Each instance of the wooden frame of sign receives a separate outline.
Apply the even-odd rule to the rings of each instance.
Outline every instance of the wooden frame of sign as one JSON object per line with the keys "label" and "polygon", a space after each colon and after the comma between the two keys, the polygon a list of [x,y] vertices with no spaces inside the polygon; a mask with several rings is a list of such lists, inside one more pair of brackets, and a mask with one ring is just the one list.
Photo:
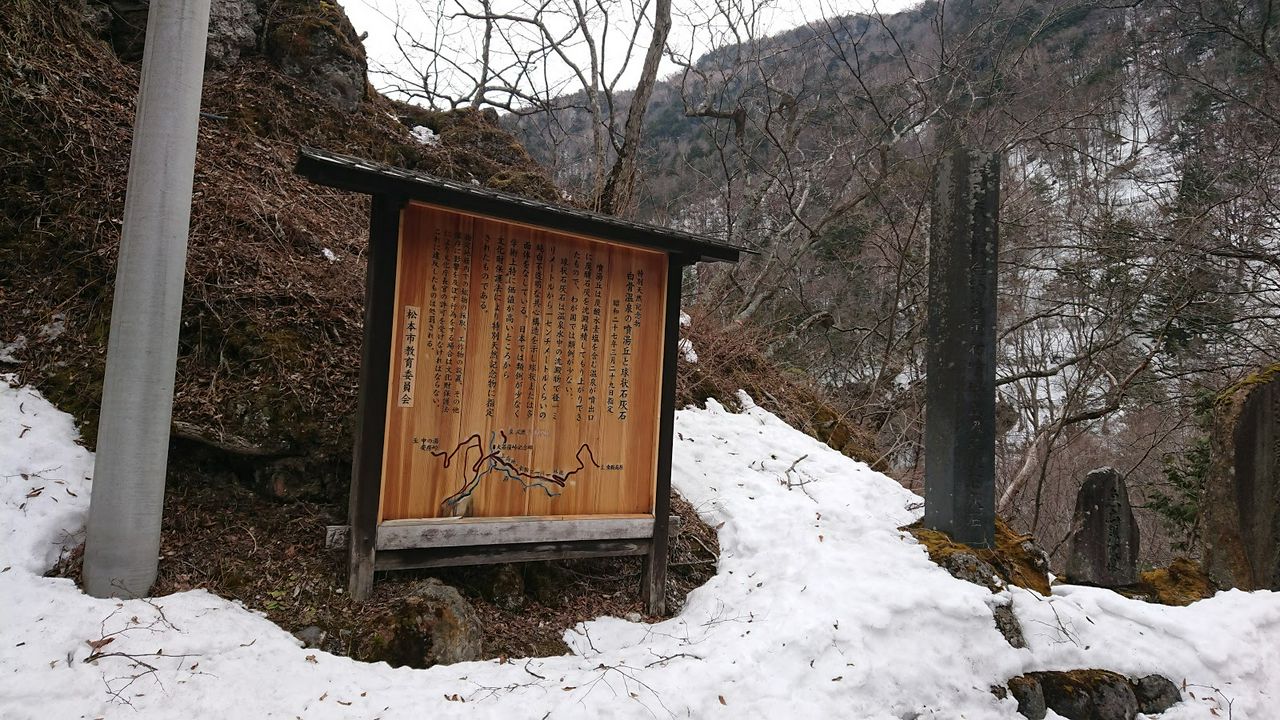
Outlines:
{"label": "wooden frame of sign", "polygon": [[349,591],[356,600],[370,596],[375,571],[500,562],[629,555],[646,557],[641,591],[651,614],[665,613],[665,583],[680,288],[683,267],[700,260],[737,261],[740,249],[684,233],[538,202],[336,154],[303,149],[296,171],[317,183],[372,195],[363,345],[349,513]]}

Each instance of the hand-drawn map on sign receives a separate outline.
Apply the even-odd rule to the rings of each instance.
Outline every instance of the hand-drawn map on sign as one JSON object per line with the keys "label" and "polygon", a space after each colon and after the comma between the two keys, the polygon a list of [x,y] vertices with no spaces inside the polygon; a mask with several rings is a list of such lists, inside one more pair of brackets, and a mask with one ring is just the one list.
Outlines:
{"label": "hand-drawn map on sign", "polygon": [[411,202],[403,212],[397,265],[396,311],[380,519],[649,514],[653,513],[667,260],[666,254],[590,238],[561,234]]}

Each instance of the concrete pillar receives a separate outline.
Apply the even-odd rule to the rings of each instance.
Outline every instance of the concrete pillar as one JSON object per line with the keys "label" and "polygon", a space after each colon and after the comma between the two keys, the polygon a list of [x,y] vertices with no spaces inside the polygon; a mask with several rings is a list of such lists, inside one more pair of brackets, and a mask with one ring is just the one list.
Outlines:
{"label": "concrete pillar", "polygon": [[183,284],[189,227],[194,166],[210,0],[154,0],[150,3],[111,323],[83,572],[86,592],[99,597],[134,597],[147,595],[156,577]]}

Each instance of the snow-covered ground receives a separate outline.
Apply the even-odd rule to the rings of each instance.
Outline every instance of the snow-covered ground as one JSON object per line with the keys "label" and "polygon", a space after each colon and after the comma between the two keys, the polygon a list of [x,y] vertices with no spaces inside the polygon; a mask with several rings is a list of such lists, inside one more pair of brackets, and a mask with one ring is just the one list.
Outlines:
{"label": "snow-covered ground", "polygon": [[[921,498],[755,408],[734,415],[715,406],[678,413],[674,476],[676,486],[711,523],[720,525],[722,555],[717,576],[693,593],[678,616],[652,626],[609,617],[588,622],[565,634],[574,655],[528,660],[477,662],[417,671],[367,664],[303,648],[293,637],[254,612],[201,590],[129,603],[88,598],[69,581],[41,576],[81,531],[89,496],[92,455],[78,445],[71,420],[30,389],[0,384],[0,718],[505,718],[1017,718],[1014,701],[994,699],[988,688],[1026,670],[1101,667],[1137,676],[1157,671],[1187,686],[1186,699],[1162,718],[1273,718],[1280,714],[1280,594],[1228,592],[1186,608],[1152,606],[1086,587],[1058,587],[1050,599],[1015,587],[1008,591],[1031,647],[1013,650],[996,630],[989,606],[1001,599],[934,566],[911,537],[897,530],[920,515]],[[95,642],[103,657],[87,664]]]}

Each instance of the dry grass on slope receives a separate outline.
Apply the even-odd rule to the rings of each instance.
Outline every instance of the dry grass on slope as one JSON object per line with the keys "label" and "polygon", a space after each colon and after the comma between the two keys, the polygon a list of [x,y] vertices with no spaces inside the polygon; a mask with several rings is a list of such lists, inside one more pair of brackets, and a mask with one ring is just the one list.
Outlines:
{"label": "dry grass on slope", "polygon": [[678,360],[676,407],[701,406],[711,397],[732,411],[740,408],[737,392],[742,389],[760,406],[772,412],[790,425],[828,444],[833,449],[882,471],[888,468],[876,448],[874,433],[858,423],[856,418],[842,412],[824,396],[821,388],[803,371],[789,369],[768,357],[764,351],[771,339],[765,330],[749,324],[724,324],[694,307],[690,323],[681,328],[681,337],[690,342],[698,361],[692,362],[681,354]]}
{"label": "dry grass on slope", "polygon": [[[252,447],[290,463],[296,474],[321,481],[305,490],[340,495],[345,484],[361,334],[367,218],[366,198],[312,185],[292,173],[297,147],[307,144],[548,199],[560,194],[512,137],[480,112],[436,113],[403,106],[374,94],[353,112],[340,111],[258,56],[243,59],[230,70],[207,73],[202,106],[175,404],[178,435],[209,442]],[[78,418],[89,443],[94,441],[139,70],[119,60],[107,42],[90,36],[73,4],[23,1],[0,22],[0,342],[26,338],[12,369]],[[413,140],[405,123],[432,126],[442,141],[432,147]]]}

